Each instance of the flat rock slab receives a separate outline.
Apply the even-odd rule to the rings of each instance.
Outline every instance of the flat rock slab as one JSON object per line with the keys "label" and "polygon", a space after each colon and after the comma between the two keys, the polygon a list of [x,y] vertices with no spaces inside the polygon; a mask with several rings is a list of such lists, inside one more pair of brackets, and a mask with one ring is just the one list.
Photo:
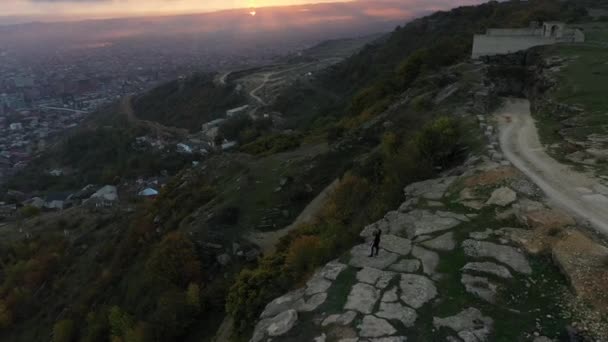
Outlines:
{"label": "flat rock slab", "polygon": [[304,288],[291,292],[278,298],[267,304],[263,312],[260,317],[263,318],[273,317],[296,306],[298,302],[303,302],[303,298],[305,290]]}
{"label": "flat rock slab", "polygon": [[406,230],[408,237],[412,238],[417,236],[430,234],[451,229],[462,223],[462,221],[448,215],[446,215],[444,211],[442,217],[436,214],[426,210],[414,210],[408,214]]}
{"label": "flat rock slab", "polygon": [[407,305],[415,309],[422,307],[423,305],[437,296],[437,290],[432,280],[424,276],[413,274],[401,274],[400,286],[402,293],[400,298]]}
{"label": "flat rock slab", "polygon": [[447,251],[452,251],[456,246],[456,242],[454,238],[454,232],[448,232],[434,239],[421,243],[422,246],[428,248],[436,250]]}
{"label": "flat rock slab", "polygon": [[509,205],[517,200],[517,195],[514,191],[507,187],[502,187],[495,190],[492,194],[490,198],[486,203],[488,205],[493,205],[500,206],[504,207]]}
{"label": "flat rock slab", "polygon": [[399,303],[395,303],[381,302],[379,310],[375,315],[378,317],[385,318],[389,320],[397,320],[401,322],[405,327],[412,327],[416,321],[417,317],[416,311]]}
{"label": "flat rock slab", "polygon": [[505,246],[483,241],[471,240],[465,240],[462,245],[465,253],[468,257],[481,258],[492,258],[511,267],[514,270],[520,273],[527,274],[531,274],[532,270],[525,256],[514,248],[513,247]]}
{"label": "flat rock slab", "polygon": [[381,276],[378,280],[376,284],[377,288],[382,290],[386,288],[396,276],[396,273],[387,271],[383,271],[382,275]]}
{"label": "flat rock slab", "polygon": [[389,336],[391,337],[375,338],[369,339],[369,342],[405,342],[407,341],[407,337],[403,336]]}
{"label": "flat rock slab", "polygon": [[461,269],[464,271],[474,272],[481,273],[485,273],[489,274],[503,278],[512,278],[511,272],[505,267],[491,262],[472,262],[467,264]]}
{"label": "flat rock slab", "polygon": [[366,314],[371,314],[374,308],[380,297],[379,292],[376,288],[371,285],[362,283],[358,283],[352,287],[351,291],[348,296],[344,309],[357,311]]}
{"label": "flat rock slab", "polygon": [[302,312],[307,312],[314,311],[326,301],[328,294],[323,292],[324,293],[319,293],[312,296],[306,301],[301,303],[297,307],[297,311]]}
{"label": "flat rock slab", "polygon": [[361,323],[357,327],[359,330],[359,337],[379,337],[393,335],[398,331],[386,320],[370,315],[366,315],[363,319]]}
{"label": "flat rock slab", "polygon": [[390,266],[389,265],[389,270],[402,273],[413,273],[417,272],[420,268],[421,264],[419,260],[413,259],[404,259]]}
{"label": "flat rock slab", "polygon": [[397,287],[390,288],[392,289],[386,291],[383,295],[381,301],[384,302],[396,302],[399,300],[398,289]]}
{"label": "flat rock slab", "polygon": [[272,318],[266,330],[269,336],[275,337],[283,335],[289,331],[296,323],[298,319],[297,311],[293,310],[288,310]]}
{"label": "flat rock slab", "polygon": [[336,261],[331,261],[333,262],[328,263],[321,269],[320,274],[323,277],[329,280],[336,280],[340,273],[346,269],[347,265],[341,263]]}
{"label": "flat rock slab", "polygon": [[457,332],[458,336],[465,341],[476,341],[483,342],[488,341],[488,338],[493,328],[493,320],[489,317],[484,316],[477,308],[468,308],[454,316],[443,318],[433,317],[433,325],[438,329],[444,327],[449,328]]}
{"label": "flat rock slab", "polygon": [[332,283],[332,282],[328,280],[317,274],[311,279],[307,282],[307,285],[305,293],[308,297],[309,296],[320,293],[325,292],[331,287]]}
{"label": "flat rock slab", "polygon": [[435,252],[416,246],[412,250],[412,255],[420,260],[425,274],[432,275],[435,273],[440,260],[439,255]]}
{"label": "flat rock slab", "polygon": [[465,287],[466,291],[490,303],[495,303],[496,299],[497,290],[497,286],[484,277],[471,276],[467,274],[463,274],[461,278],[461,282]]}
{"label": "flat rock slab", "polygon": [[370,245],[364,244],[353,247],[350,252],[351,256],[349,263],[353,267],[361,268],[370,267],[368,268],[384,269],[395,262],[399,258],[398,254],[393,253],[383,250],[381,250],[378,256],[374,257],[369,257],[371,249]]}
{"label": "flat rock slab", "polygon": [[324,327],[329,325],[334,324],[345,326],[350,324],[356,318],[357,314],[355,311],[348,311],[342,314],[336,314],[328,316],[322,323],[323,328]]}
{"label": "flat rock slab", "polygon": [[485,240],[489,238],[493,233],[494,232],[490,229],[486,229],[485,231],[481,232],[473,232],[469,233],[469,237],[473,239],[480,240]]}
{"label": "flat rock slab", "polygon": [[410,240],[393,235],[389,234],[384,234],[386,235],[382,235],[380,246],[384,249],[390,252],[396,253],[404,256],[409,254],[412,248]]}
{"label": "flat rock slab", "polygon": [[429,200],[439,200],[443,198],[447,189],[458,177],[444,177],[411,184],[404,189],[404,193],[406,198],[415,197],[422,197]]}
{"label": "flat rock slab", "polygon": [[358,282],[360,282],[375,285],[380,277],[383,275],[383,271],[378,269],[367,267],[365,267],[358,272],[356,276]]}

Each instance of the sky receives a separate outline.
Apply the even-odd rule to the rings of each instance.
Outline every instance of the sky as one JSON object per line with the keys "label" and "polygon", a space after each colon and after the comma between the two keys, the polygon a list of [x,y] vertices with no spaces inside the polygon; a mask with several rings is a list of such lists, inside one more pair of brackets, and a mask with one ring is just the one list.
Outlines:
{"label": "sky", "polygon": [[[311,3],[336,2],[342,0],[0,0],[0,17],[27,17],[48,20],[66,20],[133,16],[193,13],[206,12],[235,8],[257,8],[269,6],[285,6]],[[472,1],[462,0],[418,0],[413,2],[412,6],[436,3],[438,7],[454,7]],[[358,0],[362,1],[373,2],[376,0]]]}

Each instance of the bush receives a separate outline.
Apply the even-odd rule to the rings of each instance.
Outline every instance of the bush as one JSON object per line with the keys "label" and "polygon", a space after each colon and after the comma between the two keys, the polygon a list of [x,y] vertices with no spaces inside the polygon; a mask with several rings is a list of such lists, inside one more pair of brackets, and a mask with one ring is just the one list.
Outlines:
{"label": "bush", "polygon": [[5,301],[1,300],[0,301],[0,329],[4,329],[9,327],[12,325],[13,321],[13,315],[10,309]]}
{"label": "bush", "polygon": [[361,178],[350,173],[347,173],[342,179],[340,183],[327,202],[327,203],[322,214],[324,219],[341,223],[347,223],[354,213],[360,210],[363,205],[369,200],[369,196],[372,190],[369,183],[366,179]]}
{"label": "bush", "polygon": [[459,130],[455,121],[449,118],[443,117],[432,122],[424,127],[414,140],[414,144],[416,151],[422,160],[427,161],[436,167],[445,168],[452,162],[460,147],[460,135]]}
{"label": "bush", "polygon": [[67,319],[56,322],[53,328],[53,342],[70,342],[74,340],[75,330],[74,321]]}
{"label": "bush", "polygon": [[324,252],[320,238],[316,236],[302,236],[292,242],[287,253],[285,263],[288,268],[301,274],[310,272],[311,271],[320,264],[323,259]]}
{"label": "bush", "polygon": [[31,218],[39,215],[41,211],[39,208],[29,205],[27,205],[20,209],[20,216],[26,218]]}
{"label": "bush", "polygon": [[299,147],[301,143],[301,137],[297,135],[278,134],[263,137],[258,139],[255,141],[242,147],[242,151],[250,154],[259,155],[268,155],[287,151],[295,149]]}
{"label": "bush", "polygon": [[198,282],[201,278],[201,263],[195,250],[193,243],[179,232],[172,232],[167,235],[154,249],[146,264],[146,270],[151,274],[164,279],[184,289],[190,282]]}

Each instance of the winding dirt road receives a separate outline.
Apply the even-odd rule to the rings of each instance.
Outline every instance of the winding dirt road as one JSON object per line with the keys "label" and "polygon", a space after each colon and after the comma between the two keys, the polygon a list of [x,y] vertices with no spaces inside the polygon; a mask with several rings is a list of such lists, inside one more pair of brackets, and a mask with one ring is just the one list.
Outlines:
{"label": "winding dirt road", "polygon": [[520,99],[507,99],[503,107],[496,114],[498,118],[500,131],[500,144],[507,159],[516,167],[525,174],[545,192],[555,206],[564,210],[587,222],[601,233],[608,236],[608,187],[603,185],[591,175],[573,170],[571,166],[565,165],[560,163],[548,155],[540,142],[539,136],[533,119],[530,112],[530,104],[528,100]]}

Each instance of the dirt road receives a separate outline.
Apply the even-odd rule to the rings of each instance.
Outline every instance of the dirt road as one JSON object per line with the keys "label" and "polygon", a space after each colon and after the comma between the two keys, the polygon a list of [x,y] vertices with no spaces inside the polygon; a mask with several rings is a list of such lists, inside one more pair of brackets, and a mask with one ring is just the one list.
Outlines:
{"label": "dirt road", "polygon": [[525,174],[545,192],[554,205],[589,223],[600,232],[608,237],[608,187],[603,185],[591,175],[576,171],[572,167],[560,163],[548,155],[541,144],[535,124],[530,112],[530,104],[528,100],[520,99],[507,99],[504,105],[496,114],[499,120],[500,136],[500,144],[505,155],[510,162]]}

